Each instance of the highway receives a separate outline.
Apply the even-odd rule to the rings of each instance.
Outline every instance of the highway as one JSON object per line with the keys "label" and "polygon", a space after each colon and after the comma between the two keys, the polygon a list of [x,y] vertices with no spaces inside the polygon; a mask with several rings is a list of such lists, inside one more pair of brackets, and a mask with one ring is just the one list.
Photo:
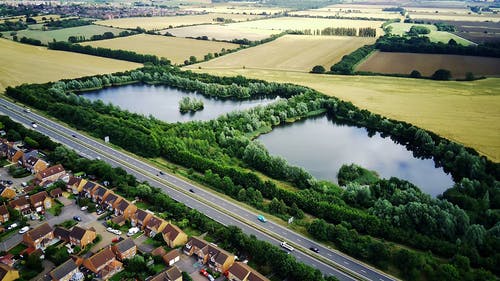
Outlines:
{"label": "highway", "polygon": [[[0,98],[0,112],[25,125],[31,127],[32,122],[37,122],[38,128],[32,128],[73,149],[83,156],[92,159],[100,159],[107,162],[115,167],[121,167],[140,181],[147,181],[153,186],[160,188],[175,200],[183,203],[189,207],[196,209],[211,218],[225,225],[234,225],[242,229],[244,233],[255,235],[258,239],[267,241],[277,246],[281,241],[286,241],[297,249],[291,252],[298,260],[318,269],[326,275],[332,275],[341,280],[374,280],[378,281],[397,280],[396,278],[377,270],[338,251],[327,248],[293,231],[273,222],[262,223],[257,220],[257,214],[222,198],[211,192],[200,188],[173,175],[164,172],[160,174],[158,169],[125,153],[116,150],[105,144],[85,136],[70,128],[61,125],[37,114],[25,112],[23,107]],[[347,274],[335,268],[332,263],[351,273]],[[320,250],[317,254],[310,251],[308,247],[315,247]],[[194,193],[189,192],[190,188]]]}

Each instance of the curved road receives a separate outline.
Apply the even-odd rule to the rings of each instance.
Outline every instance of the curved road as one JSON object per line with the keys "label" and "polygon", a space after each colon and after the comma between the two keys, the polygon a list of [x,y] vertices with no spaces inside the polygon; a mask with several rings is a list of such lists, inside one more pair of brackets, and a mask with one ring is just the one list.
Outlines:
{"label": "curved road", "polygon": [[[325,247],[295,232],[270,221],[263,223],[258,222],[257,214],[203,189],[197,187],[173,175],[166,173],[160,174],[156,168],[129,155],[114,149],[102,143],[87,137],[69,128],[34,113],[28,113],[21,107],[4,99],[0,98],[0,111],[26,126],[30,126],[34,120],[38,125],[36,130],[73,149],[83,156],[92,159],[100,158],[115,167],[119,166],[135,176],[139,181],[147,181],[152,185],[161,189],[175,200],[183,203],[192,208],[196,209],[213,219],[225,225],[234,225],[240,228],[247,234],[253,234],[259,239],[278,244],[283,240],[296,247],[296,251],[291,252],[298,260],[319,269],[326,275],[332,275],[341,280],[368,280],[385,281],[397,279],[358,261],[340,252]],[[350,271],[349,275],[326,263],[334,263],[345,270]],[[318,255],[307,249],[314,246],[319,249]],[[266,228],[265,233],[258,228]],[[191,188],[195,194],[189,192]]]}

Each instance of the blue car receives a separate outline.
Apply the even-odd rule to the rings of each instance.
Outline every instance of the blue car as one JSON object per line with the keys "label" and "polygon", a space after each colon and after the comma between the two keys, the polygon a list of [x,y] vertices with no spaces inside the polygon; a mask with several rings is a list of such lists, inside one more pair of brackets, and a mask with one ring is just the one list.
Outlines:
{"label": "blue car", "polygon": [[258,220],[262,222],[267,222],[267,219],[263,216],[262,215],[258,215]]}

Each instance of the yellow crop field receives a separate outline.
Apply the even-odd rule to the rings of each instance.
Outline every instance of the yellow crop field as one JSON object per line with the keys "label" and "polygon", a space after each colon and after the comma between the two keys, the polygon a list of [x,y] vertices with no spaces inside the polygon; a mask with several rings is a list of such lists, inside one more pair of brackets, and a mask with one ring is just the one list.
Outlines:
{"label": "yellow crop field", "polygon": [[411,18],[414,19],[440,20],[447,21],[464,21],[483,22],[487,21],[496,22],[500,22],[500,15],[491,14],[477,15],[479,14],[465,15],[446,14],[434,13],[410,13]]}
{"label": "yellow crop field", "polygon": [[83,45],[89,45],[95,47],[100,47],[114,49],[119,49],[132,51],[143,54],[150,54],[166,58],[177,64],[181,64],[191,56],[194,56],[200,59],[205,55],[209,53],[219,52],[223,49],[235,49],[239,47],[239,45],[230,43],[199,40],[175,37],[170,37],[155,35],[140,34],[132,36],[81,43]]}
{"label": "yellow crop field", "polygon": [[168,32],[173,35],[179,37],[191,37],[195,38],[197,37],[206,36],[210,39],[222,40],[226,40],[241,39],[245,38],[252,41],[259,40],[270,37],[271,35],[280,33],[280,30],[272,30],[256,29],[240,27],[233,26],[232,24],[225,24],[223,25],[202,25],[182,27],[170,29],[162,31],[162,33]]}
{"label": "yellow crop field", "polygon": [[8,86],[12,86],[19,85],[23,83],[40,83],[44,82],[55,81],[66,78],[74,78],[91,75],[109,73],[134,69],[142,66],[140,64],[74,53],[49,50],[44,47],[37,47],[24,44],[16,43],[6,39],[0,39],[0,51],[2,59],[0,66],[0,91],[2,91]]}
{"label": "yellow crop field", "polygon": [[312,29],[310,30],[323,29],[328,27],[363,28],[369,27],[373,28],[377,28],[377,35],[381,35],[383,31],[381,29],[382,21],[355,20],[345,19],[310,18],[292,17],[280,17],[247,22],[234,23],[232,26],[258,29],[279,30],[285,31],[286,30],[299,30]]}
{"label": "yellow crop field", "polygon": [[319,75],[305,73],[270,70],[242,69],[215,69],[204,68],[193,70],[223,76],[243,75],[247,77],[279,82],[288,82],[307,86],[315,89],[327,95],[334,96],[376,113],[395,119],[409,122],[419,127],[427,129],[447,138],[471,147],[496,162],[500,162],[500,91],[500,78],[491,78],[468,82],[423,80],[391,77]]}
{"label": "yellow crop field", "polygon": [[299,11],[290,12],[290,14],[295,15],[304,15],[324,17],[332,16],[336,17],[347,18],[380,18],[387,19],[402,18],[401,14],[397,12],[390,12],[382,11],[382,9],[390,6],[380,5],[360,5],[340,4],[327,6],[322,8]]}
{"label": "yellow crop field", "polygon": [[191,67],[195,68],[243,68],[266,69],[274,69],[295,71],[308,72],[316,65],[322,65],[328,69],[332,65],[340,60],[344,55],[348,54],[366,44],[372,44],[376,38],[327,36],[286,35],[271,42],[217,58]]}
{"label": "yellow crop field", "polygon": [[225,4],[219,4],[205,5],[197,7],[189,7],[186,9],[201,12],[217,13],[234,14],[244,14],[242,13],[251,14],[278,14],[287,11],[288,9],[281,7],[268,7],[258,6],[254,3],[247,4],[240,4],[234,1],[231,5]]}
{"label": "yellow crop field", "polygon": [[96,21],[95,24],[121,28],[126,28],[131,29],[139,27],[149,30],[159,30],[181,26],[204,24],[213,24],[217,23],[214,19],[219,18],[230,19],[237,22],[251,20],[263,17],[255,15],[231,14],[210,13],[208,14],[178,16],[156,17],[139,17],[123,18],[108,20]]}

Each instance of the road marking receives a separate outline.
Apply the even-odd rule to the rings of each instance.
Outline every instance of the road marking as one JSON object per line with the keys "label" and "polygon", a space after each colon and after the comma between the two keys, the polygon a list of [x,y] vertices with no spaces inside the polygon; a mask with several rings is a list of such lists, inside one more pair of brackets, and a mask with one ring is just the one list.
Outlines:
{"label": "road marking", "polygon": [[327,255],[331,257],[332,257],[332,256],[329,252]]}
{"label": "road marking", "polygon": [[361,268],[361,272],[366,273],[366,271],[362,269]]}
{"label": "road marking", "polygon": [[342,263],[349,264],[349,262],[343,261],[344,262]]}

